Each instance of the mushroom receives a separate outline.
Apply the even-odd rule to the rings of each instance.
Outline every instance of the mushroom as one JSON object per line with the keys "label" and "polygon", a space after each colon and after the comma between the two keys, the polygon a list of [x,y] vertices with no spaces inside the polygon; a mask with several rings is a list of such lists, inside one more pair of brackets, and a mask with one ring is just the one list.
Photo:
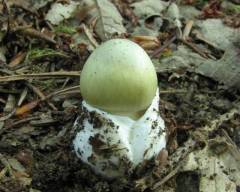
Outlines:
{"label": "mushroom", "polygon": [[101,45],[90,55],[83,68],[80,80],[80,90],[83,98],[82,105],[82,115],[78,117],[75,123],[76,131],[76,136],[73,142],[74,149],[81,160],[91,166],[95,172],[109,178],[114,178],[129,173],[140,163],[157,155],[166,145],[164,122],[159,113],[159,93],[156,72],[150,58],[147,54],[140,46],[133,42],[125,39],[114,39],[106,42]]}

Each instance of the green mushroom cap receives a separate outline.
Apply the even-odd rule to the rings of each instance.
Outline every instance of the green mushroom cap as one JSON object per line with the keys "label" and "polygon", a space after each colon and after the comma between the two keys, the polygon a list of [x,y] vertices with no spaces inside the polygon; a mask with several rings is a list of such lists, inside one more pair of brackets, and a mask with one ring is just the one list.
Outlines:
{"label": "green mushroom cap", "polygon": [[84,100],[89,104],[104,111],[114,114],[125,115],[132,116],[146,110],[152,102],[157,90],[157,77],[156,72],[151,60],[145,51],[138,45],[130,40],[122,39],[112,39],[99,46],[88,58],[83,68],[80,79],[80,90]]}

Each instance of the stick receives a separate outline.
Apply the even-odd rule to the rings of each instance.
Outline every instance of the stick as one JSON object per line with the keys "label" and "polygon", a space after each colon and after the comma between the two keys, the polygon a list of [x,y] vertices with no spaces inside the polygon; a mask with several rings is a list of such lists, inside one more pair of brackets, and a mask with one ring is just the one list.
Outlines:
{"label": "stick", "polygon": [[4,76],[0,77],[0,82],[18,81],[21,80],[38,79],[58,78],[67,77],[79,77],[80,75],[80,71],[61,71],[59,72],[51,72],[47,73],[29,74],[24,74],[18,75]]}

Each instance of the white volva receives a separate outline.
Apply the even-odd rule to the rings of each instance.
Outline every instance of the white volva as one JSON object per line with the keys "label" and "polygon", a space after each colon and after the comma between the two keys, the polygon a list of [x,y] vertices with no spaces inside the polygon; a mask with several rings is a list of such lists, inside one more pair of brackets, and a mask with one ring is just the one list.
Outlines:
{"label": "white volva", "polygon": [[156,72],[151,60],[147,54],[140,46],[135,43],[125,39],[114,39],[106,42],[101,45],[90,55],[83,68],[80,80],[80,90],[83,97],[82,108],[82,113],[75,122],[76,136],[74,140],[74,148],[79,158],[84,162],[90,165],[94,171],[106,177],[111,178],[128,173],[132,170],[144,160],[154,157],[166,144],[164,128],[164,122],[160,116],[159,111],[159,92],[157,88],[157,77]]}
{"label": "white volva", "polygon": [[159,97],[158,90],[152,102],[152,103],[143,116],[137,120],[134,120],[126,116],[113,115],[93,107],[83,101],[82,105],[84,113],[83,117],[76,120],[75,125],[79,130],[74,140],[74,148],[79,158],[83,161],[91,166],[95,172],[99,173],[106,177],[111,178],[122,175],[130,171],[145,159],[149,159],[158,154],[161,149],[165,147],[166,143],[164,128],[165,128],[163,119],[159,116]]}

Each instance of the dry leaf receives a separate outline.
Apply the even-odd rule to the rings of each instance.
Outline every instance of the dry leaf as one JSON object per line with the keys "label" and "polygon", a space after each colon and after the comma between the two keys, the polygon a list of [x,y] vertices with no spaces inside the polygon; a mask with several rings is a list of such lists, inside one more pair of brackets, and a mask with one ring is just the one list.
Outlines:
{"label": "dry leaf", "polygon": [[126,30],[122,23],[123,19],[122,17],[115,6],[110,1],[106,0],[95,0],[99,13],[99,17],[96,24],[95,30],[98,35],[102,40],[106,40],[109,39],[115,35],[119,35],[124,33],[127,31]]}
{"label": "dry leaf", "polygon": [[133,35],[132,40],[137,43],[143,48],[147,50],[151,50],[154,49],[159,46],[160,43],[157,37],[147,36],[134,36]]}
{"label": "dry leaf", "polygon": [[39,101],[37,100],[38,101],[33,101],[22,106],[16,109],[15,115],[20,116],[20,115],[24,115],[25,113],[29,112],[33,109],[38,105]]}
{"label": "dry leaf", "polygon": [[223,12],[220,11],[221,7],[221,1],[215,0],[210,1],[205,7],[204,7],[202,11],[202,15],[200,17],[205,19],[206,18],[216,18],[221,17],[223,16]]}
{"label": "dry leaf", "polygon": [[225,53],[221,59],[217,61],[208,60],[197,68],[196,71],[197,72],[204,75],[212,78],[224,84],[225,87],[228,88],[234,87],[240,90],[240,75],[239,77],[240,69],[239,65],[240,61],[240,57],[239,56],[240,50],[235,50],[237,49],[233,47],[229,47],[229,48]]}
{"label": "dry leaf", "polygon": [[131,7],[132,7],[135,9],[133,10],[136,16],[140,19],[145,19],[150,17],[154,15],[159,15],[161,14],[163,10],[165,10],[168,5],[168,3],[160,0],[141,0],[143,1],[138,1],[132,4]]}
{"label": "dry leaf", "polygon": [[25,58],[26,54],[26,52],[21,52],[17,53],[17,54],[11,61],[8,66],[10,67],[14,67],[21,63]]}
{"label": "dry leaf", "polygon": [[65,19],[67,19],[71,17],[76,9],[77,9],[79,3],[78,3],[74,1],[70,1],[68,4],[56,3],[54,3],[49,11],[45,17],[45,19],[51,22],[52,24],[57,25]]}

